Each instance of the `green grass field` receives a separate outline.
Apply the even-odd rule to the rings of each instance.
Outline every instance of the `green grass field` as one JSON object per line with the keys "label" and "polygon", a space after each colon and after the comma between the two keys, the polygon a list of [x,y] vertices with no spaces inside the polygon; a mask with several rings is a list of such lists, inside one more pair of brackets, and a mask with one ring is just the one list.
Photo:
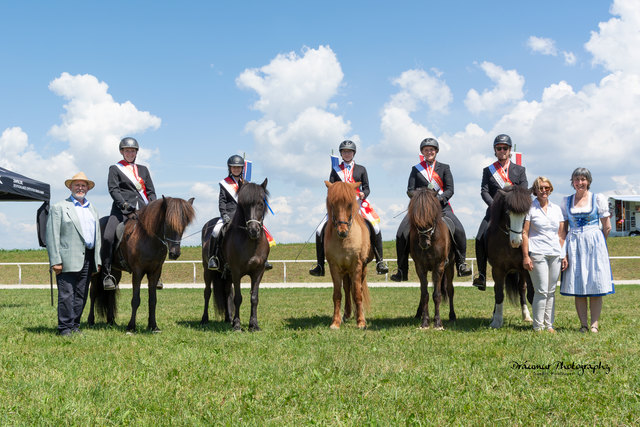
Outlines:
{"label": "green grass field", "polygon": [[[315,259],[315,248],[313,243],[305,244],[279,244],[272,248],[270,255],[270,260],[308,260]],[[608,238],[609,251],[611,256],[640,256],[640,238],[634,237]],[[0,263],[19,262],[48,262],[46,250],[0,250]],[[163,282],[168,283],[193,283],[193,264],[165,264],[163,271]],[[329,282],[331,278],[328,274],[324,277],[313,277],[308,274],[308,270],[314,265],[310,262],[305,263],[287,263],[287,282]],[[631,280],[640,278],[640,259],[612,260],[614,279],[621,280]],[[49,284],[49,277],[47,267],[42,265],[22,266],[22,284]],[[19,275],[18,266],[0,266],[0,284],[18,284]],[[282,263],[274,263],[274,270],[264,273],[263,282],[283,282],[284,273]],[[201,260],[201,247],[183,247],[180,260]],[[395,259],[395,241],[386,241],[384,245],[385,259]],[[374,265],[370,264],[368,271],[368,281],[373,282],[385,281],[385,277],[376,275]],[[468,240],[467,257],[475,259],[475,240]],[[204,283],[202,277],[202,264],[196,264],[196,283]],[[409,274],[409,281],[418,281],[414,268],[411,262]],[[131,283],[130,276],[126,273],[123,277],[123,283]],[[396,268],[396,262],[391,262],[389,266],[392,273]],[[456,281],[462,280],[456,277]]]}
{"label": "green grass field", "polygon": [[[332,306],[330,289],[263,289],[260,294],[259,316],[261,333],[234,333],[219,319],[202,328],[199,324],[203,305],[202,289],[166,289],[159,293],[158,321],[162,334],[145,333],[147,310],[145,291],[138,318],[139,332],[128,336],[124,331],[130,312],[131,290],[121,290],[117,327],[81,325],[85,334],[66,339],[55,335],[56,309],[49,305],[48,290],[0,290],[0,425],[438,425],[638,425],[640,421],[640,345],[638,341],[640,286],[626,285],[605,299],[599,334],[580,334],[572,298],[556,297],[556,334],[535,333],[520,320],[518,307],[505,306],[505,326],[498,331],[488,328],[494,299],[491,291],[482,293],[473,288],[455,288],[457,323],[448,323],[448,307],[443,308],[446,331],[420,330],[413,316],[419,298],[417,288],[373,288],[367,331],[358,330],[351,320],[338,331],[329,330]],[[248,293],[243,291],[242,322],[247,327],[249,304]]]}

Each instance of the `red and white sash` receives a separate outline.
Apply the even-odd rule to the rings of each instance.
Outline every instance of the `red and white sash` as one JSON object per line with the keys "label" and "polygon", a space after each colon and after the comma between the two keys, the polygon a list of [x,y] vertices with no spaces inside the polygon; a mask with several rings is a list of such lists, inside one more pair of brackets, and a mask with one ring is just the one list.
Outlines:
{"label": "red and white sash", "polygon": [[423,159],[419,164],[415,165],[416,169],[422,174],[430,185],[438,194],[442,194],[443,192],[444,183],[441,177],[435,172],[435,168],[436,162],[434,161],[430,167]]}
{"label": "red and white sash", "polygon": [[498,161],[497,161],[489,166],[489,170],[494,178],[501,188],[504,188],[513,184],[508,177],[508,173],[510,165],[510,161],[507,165],[506,169],[502,167]]}
{"label": "red and white sash", "polygon": [[230,176],[229,176],[219,182],[221,184],[234,199],[237,203],[238,199],[237,193],[239,187],[237,182]]}
{"label": "red and white sash", "polygon": [[[371,205],[368,200],[360,200],[360,212],[363,217],[373,225],[376,225],[380,223],[380,218]],[[353,175],[353,171],[355,167],[355,163],[354,161],[350,169],[347,169],[343,162],[334,168],[339,178],[344,182],[351,183],[355,182]],[[355,197],[359,200],[361,199],[358,196]]]}
{"label": "red and white sash", "polygon": [[146,186],[144,181],[138,174],[138,169],[135,163],[130,163],[123,159],[115,165],[120,169],[120,170],[133,184],[145,203],[145,205],[149,203]]}

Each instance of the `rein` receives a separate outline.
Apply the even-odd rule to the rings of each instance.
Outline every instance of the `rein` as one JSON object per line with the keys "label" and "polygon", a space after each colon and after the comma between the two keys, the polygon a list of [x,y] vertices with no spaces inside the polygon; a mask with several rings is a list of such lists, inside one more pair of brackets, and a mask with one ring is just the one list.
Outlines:
{"label": "rein", "polygon": [[[424,230],[417,229],[419,236],[430,239],[433,235],[435,231],[435,226],[432,226],[431,228]],[[419,239],[419,245],[421,249],[425,250],[429,248],[429,246],[424,247]]]}

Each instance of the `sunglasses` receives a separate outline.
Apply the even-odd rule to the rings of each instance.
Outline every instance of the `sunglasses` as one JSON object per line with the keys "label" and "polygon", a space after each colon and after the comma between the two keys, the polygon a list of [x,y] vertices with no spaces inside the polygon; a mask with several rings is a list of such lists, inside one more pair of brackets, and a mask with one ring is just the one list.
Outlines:
{"label": "sunglasses", "polygon": [[547,186],[541,186],[540,188],[539,186],[539,191],[551,191],[551,188]]}
{"label": "sunglasses", "polygon": [[496,148],[495,146],[495,151],[507,151],[511,148],[507,146],[497,146]]}

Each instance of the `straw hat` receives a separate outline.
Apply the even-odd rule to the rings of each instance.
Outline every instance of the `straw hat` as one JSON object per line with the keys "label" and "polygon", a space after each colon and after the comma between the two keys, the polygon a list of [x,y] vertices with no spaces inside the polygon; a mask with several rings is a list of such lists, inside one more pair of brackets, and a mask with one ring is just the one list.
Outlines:
{"label": "straw hat", "polygon": [[95,184],[93,181],[89,180],[83,172],[79,172],[74,175],[71,179],[67,179],[65,182],[65,186],[70,189],[71,189],[71,185],[73,181],[83,181],[87,182],[88,188],[90,190],[94,188]]}

